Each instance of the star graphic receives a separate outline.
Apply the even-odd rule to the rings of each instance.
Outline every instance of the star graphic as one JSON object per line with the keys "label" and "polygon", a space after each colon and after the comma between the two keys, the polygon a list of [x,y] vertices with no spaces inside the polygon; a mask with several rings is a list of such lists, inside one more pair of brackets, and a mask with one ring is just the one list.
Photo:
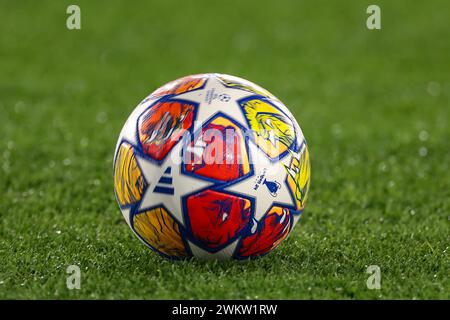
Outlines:
{"label": "star graphic", "polygon": [[280,160],[272,162],[264,152],[256,146],[255,142],[249,141],[249,151],[251,162],[253,166],[253,175],[237,183],[225,187],[225,190],[235,193],[254,197],[255,203],[254,218],[259,221],[275,203],[289,207],[295,206],[286,181],[287,173],[284,166],[287,157],[282,161]]}
{"label": "star graphic", "polygon": [[247,127],[247,122],[245,118],[241,107],[237,101],[244,98],[256,94],[239,89],[232,89],[227,87],[215,77],[211,75],[206,83],[205,87],[201,89],[191,91],[174,96],[173,98],[176,99],[191,101],[199,104],[194,129],[198,129],[212,117],[219,112],[229,117],[243,126]]}
{"label": "star graphic", "polygon": [[204,258],[202,259],[211,260],[226,260],[232,258],[233,255],[238,243],[239,243],[240,238],[239,238],[224,248],[216,252],[212,253],[205,250],[199,247],[190,241],[188,239],[188,244],[194,256]]}
{"label": "star graphic", "polygon": [[[139,206],[139,212],[162,204],[183,227],[185,226],[182,207],[182,198],[186,195],[205,188],[213,184],[212,183],[186,175],[181,172],[183,165],[179,163],[181,158],[180,154],[183,144],[180,140],[172,149],[160,165],[150,161],[139,155],[135,155],[147,184],[146,190]],[[163,188],[160,187],[161,177],[167,177],[169,171],[171,177],[167,178],[171,181],[169,187]],[[169,189],[171,193],[158,192],[157,189]]]}

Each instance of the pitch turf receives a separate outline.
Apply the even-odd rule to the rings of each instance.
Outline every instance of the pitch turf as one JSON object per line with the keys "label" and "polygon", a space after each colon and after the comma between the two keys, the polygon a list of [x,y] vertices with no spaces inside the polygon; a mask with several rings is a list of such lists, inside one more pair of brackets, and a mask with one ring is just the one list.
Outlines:
{"label": "pitch turf", "polygon": [[[66,7],[74,1],[2,1],[0,23],[0,298],[7,298],[426,298],[449,298],[450,120],[449,105],[450,85],[448,1],[376,1],[382,8],[382,31],[367,31],[365,24],[368,1],[269,1],[212,1],[108,2],[76,1],[81,7],[82,31],[66,30]],[[261,259],[246,262],[208,263],[195,261],[167,262],[142,245],[126,226],[114,198],[112,180],[112,159],[116,140],[126,117],[143,97],[165,82],[187,74],[218,71],[244,77],[269,89],[290,107],[305,133],[311,151],[312,177],[310,196],[304,215],[291,235],[276,251]],[[66,290],[66,267],[71,264],[82,266],[81,290]],[[381,267],[381,290],[368,290],[366,269],[370,264]]]}

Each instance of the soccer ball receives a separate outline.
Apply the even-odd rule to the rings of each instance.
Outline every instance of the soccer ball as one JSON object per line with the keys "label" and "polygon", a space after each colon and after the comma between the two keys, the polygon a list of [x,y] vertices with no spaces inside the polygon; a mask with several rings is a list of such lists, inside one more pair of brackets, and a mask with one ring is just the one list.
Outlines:
{"label": "soccer ball", "polygon": [[310,166],[308,149],[302,131],[293,116],[280,100],[266,90],[244,79],[222,74],[199,74],[178,79],[163,86],[152,93],[141,102],[131,114],[120,133],[114,157],[114,183],[116,198],[127,223],[142,242],[166,258],[186,258],[193,257],[219,259],[245,259],[265,255],[276,247],[288,236],[304,209],[310,182]]}

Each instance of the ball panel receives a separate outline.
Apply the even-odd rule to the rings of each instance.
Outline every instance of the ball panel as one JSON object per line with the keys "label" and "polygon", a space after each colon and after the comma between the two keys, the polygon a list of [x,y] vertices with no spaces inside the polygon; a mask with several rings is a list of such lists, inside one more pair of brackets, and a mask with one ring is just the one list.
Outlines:
{"label": "ball panel", "polygon": [[208,74],[199,74],[197,75],[192,75],[181,78],[170,82],[161,87],[153,92],[149,97],[160,97],[165,95],[174,94],[179,94],[201,88],[205,83],[208,77]]}
{"label": "ball panel", "polygon": [[241,106],[242,106],[250,128],[253,132],[255,142],[270,158],[276,158],[280,156],[288,150],[293,148],[295,143],[295,131],[293,123],[286,115],[267,100],[259,98],[251,98],[240,102]]}
{"label": "ball panel", "polygon": [[253,257],[262,255],[267,253],[274,249],[280,242],[284,240],[290,231],[292,222],[291,219],[292,215],[289,209],[276,206],[271,208],[271,209],[257,225],[256,230],[253,234],[242,239],[241,245],[237,254],[241,257]]}
{"label": "ball panel", "polygon": [[114,186],[117,199],[121,207],[137,203],[141,198],[145,186],[145,182],[142,175],[134,154],[133,147],[124,141],[120,146],[117,153],[116,158],[114,172]]}
{"label": "ball panel", "polygon": [[170,257],[186,257],[190,255],[187,252],[180,232],[180,228],[178,224],[162,206],[154,209],[136,214],[133,218],[133,227],[135,232],[149,245],[156,250]]}
{"label": "ball panel", "polygon": [[184,171],[192,173],[196,175],[224,182],[232,181],[244,176],[250,172],[250,167],[245,138],[240,128],[230,120],[222,116],[215,118],[207,124],[202,127],[201,133],[194,136],[195,140],[191,142],[190,146],[187,150],[185,159],[190,161],[184,165]]}
{"label": "ball panel", "polygon": [[226,194],[211,190],[207,190],[187,198],[187,213],[190,223],[190,230],[194,238],[198,240],[207,248],[216,249],[227,245],[243,231],[249,223],[251,218],[251,202],[247,199],[232,195]]}
{"label": "ball panel", "polygon": [[187,130],[192,126],[194,114],[194,106],[191,104],[172,101],[167,102],[159,102],[147,110],[139,117],[138,124],[138,133],[140,142],[144,153],[156,160],[163,160],[172,148],[180,139]]}
{"label": "ball panel", "polygon": [[310,180],[311,169],[310,168],[309,152],[305,143],[299,152],[300,153],[293,153],[289,166],[285,166],[288,174],[287,182],[292,191],[296,204],[296,210],[301,210],[304,208],[308,195]]}

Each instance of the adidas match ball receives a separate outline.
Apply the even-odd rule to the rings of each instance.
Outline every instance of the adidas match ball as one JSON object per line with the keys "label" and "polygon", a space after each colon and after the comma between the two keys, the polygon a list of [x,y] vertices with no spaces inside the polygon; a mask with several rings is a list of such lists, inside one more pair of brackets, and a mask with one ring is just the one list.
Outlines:
{"label": "adidas match ball", "polygon": [[184,77],[166,84],[152,93],[141,102],[128,118],[119,136],[114,159],[114,185],[116,198],[126,222],[141,241],[158,253],[167,258],[186,258],[193,257],[219,259],[244,259],[265,255],[276,247],[287,237],[303,212],[307,198],[310,181],[310,166],[308,149],[302,132],[294,117],[280,100],[263,88],[241,78],[220,74],[201,74]]}

